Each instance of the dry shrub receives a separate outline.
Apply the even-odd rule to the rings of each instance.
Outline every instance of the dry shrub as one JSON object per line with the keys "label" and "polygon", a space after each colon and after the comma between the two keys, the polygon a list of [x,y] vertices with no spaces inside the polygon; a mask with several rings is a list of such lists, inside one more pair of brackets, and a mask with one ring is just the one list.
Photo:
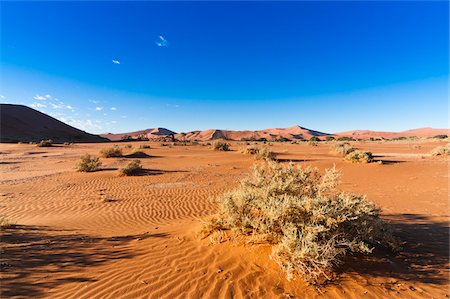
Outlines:
{"label": "dry shrub", "polygon": [[8,217],[4,215],[1,215],[0,218],[0,229],[4,229],[13,228],[15,225],[13,221]]}
{"label": "dry shrub", "polygon": [[241,153],[246,154],[252,155],[256,155],[259,152],[260,148],[256,146],[252,145],[250,145],[246,146],[247,147],[241,149]]}
{"label": "dry shrub", "polygon": [[346,142],[337,142],[332,145],[332,150],[336,153],[340,155],[345,156],[354,151],[355,150],[350,143]]}
{"label": "dry shrub", "polygon": [[230,144],[222,141],[217,140],[212,143],[212,147],[214,150],[223,151],[229,151],[230,149]]}
{"label": "dry shrub", "polygon": [[444,146],[439,146],[441,147],[437,147],[431,150],[430,153],[433,156],[445,156],[450,155],[450,147]]}
{"label": "dry shrub", "polygon": [[261,148],[260,148],[258,152],[254,155],[257,160],[261,160],[272,161],[276,160],[276,154],[272,151],[265,147]]}
{"label": "dry shrub", "polygon": [[101,162],[100,162],[98,157],[92,156],[88,154],[84,154],[80,159],[76,166],[77,171],[82,172],[93,172],[98,170],[101,165]]}
{"label": "dry shrub", "polygon": [[113,147],[102,149],[100,152],[101,156],[105,158],[116,157],[120,157],[123,155],[122,150],[116,145],[113,146]]}
{"label": "dry shrub", "polygon": [[120,174],[126,176],[132,176],[139,175],[142,171],[143,169],[140,160],[133,160],[120,170]]}
{"label": "dry shrub", "polygon": [[354,150],[345,156],[345,160],[349,161],[353,163],[369,163],[373,161],[373,156],[371,152],[369,152],[358,150]]}
{"label": "dry shrub", "polygon": [[141,145],[136,149],[139,150],[145,149],[149,149],[152,147],[149,145]]}
{"label": "dry shrub", "polygon": [[380,245],[393,249],[397,249],[397,241],[390,233],[387,223],[380,218],[380,210],[372,203],[366,200],[364,196],[339,192],[336,188],[338,183],[339,173],[335,168],[328,169],[322,177],[316,169],[296,167],[292,164],[284,165],[272,162],[256,165],[251,177],[244,179],[236,189],[217,198],[218,213],[205,223],[202,232],[204,236],[227,232],[229,236],[241,238],[250,237],[251,240],[273,244],[271,258],[277,262],[290,281],[300,274],[308,283],[317,284],[331,279],[334,268],[342,262],[347,253],[372,253],[372,246]]}
{"label": "dry shrub", "polygon": [[53,141],[50,139],[46,139],[48,140],[42,140],[36,145],[39,147],[49,147],[53,146]]}
{"label": "dry shrub", "polygon": [[314,140],[311,140],[307,143],[311,146],[318,146],[318,142]]}

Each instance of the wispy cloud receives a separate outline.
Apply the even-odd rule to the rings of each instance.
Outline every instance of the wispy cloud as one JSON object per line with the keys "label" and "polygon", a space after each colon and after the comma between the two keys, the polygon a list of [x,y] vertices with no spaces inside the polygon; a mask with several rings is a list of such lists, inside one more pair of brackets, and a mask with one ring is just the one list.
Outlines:
{"label": "wispy cloud", "polygon": [[43,108],[47,107],[47,105],[40,103],[32,103],[30,106],[33,108]]}
{"label": "wispy cloud", "polygon": [[70,118],[68,118],[62,117],[58,119],[70,125],[85,131],[94,131],[101,130],[102,126],[100,121],[93,121],[89,119],[85,120]]}
{"label": "wispy cloud", "polygon": [[115,111],[118,109],[115,107],[111,107],[110,110]]}
{"label": "wispy cloud", "polygon": [[38,94],[34,96],[33,99],[35,100],[39,100],[44,101],[52,97],[49,95],[38,95]]}
{"label": "wispy cloud", "polygon": [[167,47],[168,45],[168,41],[161,35],[160,35],[157,40],[156,42],[155,42],[158,47]]}
{"label": "wispy cloud", "polygon": [[94,100],[89,99],[88,101],[94,104],[96,104],[100,103],[100,101]]}
{"label": "wispy cloud", "polygon": [[119,60],[114,60],[113,58],[112,63],[115,64],[120,65],[121,64]]}
{"label": "wispy cloud", "polygon": [[5,99],[5,96],[1,95],[0,96],[1,99]]}
{"label": "wispy cloud", "polygon": [[103,107],[96,107],[95,109],[96,111],[100,111],[103,110]]}

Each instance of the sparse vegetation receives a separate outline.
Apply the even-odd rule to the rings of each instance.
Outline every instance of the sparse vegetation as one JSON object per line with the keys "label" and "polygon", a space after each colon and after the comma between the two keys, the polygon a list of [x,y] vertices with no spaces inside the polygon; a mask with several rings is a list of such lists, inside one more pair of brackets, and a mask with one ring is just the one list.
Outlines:
{"label": "sparse vegetation", "polygon": [[296,167],[292,164],[285,165],[272,162],[255,166],[251,177],[242,181],[236,189],[217,198],[218,213],[205,223],[202,230],[203,236],[210,236],[215,240],[214,236],[218,234],[221,241],[232,238],[249,238],[249,242],[273,244],[271,258],[277,262],[290,280],[300,275],[309,283],[316,284],[332,279],[332,273],[349,252],[370,254],[373,246],[381,245],[395,250],[398,243],[390,233],[388,226],[380,217],[380,210],[372,203],[366,200],[364,196],[339,192],[337,188],[339,173],[335,168],[328,169],[322,177],[316,169]]}
{"label": "sparse vegetation", "polygon": [[105,158],[118,157],[122,157],[123,153],[122,154],[122,149],[121,149],[116,145],[113,146],[113,147],[102,149],[100,152],[101,156]]}
{"label": "sparse vegetation", "polygon": [[49,147],[53,146],[53,141],[50,139],[46,139],[48,140],[42,140],[36,145],[39,147]]}
{"label": "sparse vegetation", "polygon": [[430,153],[433,156],[445,156],[450,155],[450,147],[444,146],[439,146],[441,147],[437,147],[431,150]]}
{"label": "sparse vegetation", "polygon": [[312,142],[318,142],[322,140],[316,136],[313,136],[308,140]]}
{"label": "sparse vegetation", "polygon": [[261,148],[256,152],[255,157],[258,160],[272,161],[276,160],[276,154],[272,151],[265,147]]}
{"label": "sparse vegetation", "polygon": [[363,151],[359,150],[356,150],[352,151],[345,156],[345,160],[349,161],[353,163],[369,163],[373,161],[373,156],[371,152]]}
{"label": "sparse vegetation", "polygon": [[439,139],[444,139],[448,138],[448,135],[442,134],[438,134],[440,135],[436,135],[432,138]]}
{"label": "sparse vegetation", "polygon": [[229,151],[230,149],[230,144],[222,141],[217,140],[212,143],[212,147],[214,150],[221,151]]}
{"label": "sparse vegetation", "polygon": [[77,171],[82,172],[93,172],[98,170],[101,165],[101,162],[100,162],[98,157],[95,157],[88,154],[84,154],[80,159],[76,166]]}
{"label": "sparse vegetation", "polygon": [[8,229],[14,227],[15,224],[13,222],[10,218],[4,215],[1,215],[0,218],[0,229]]}
{"label": "sparse vegetation", "polygon": [[336,139],[332,136],[327,136],[325,140],[328,141],[332,141]]}
{"label": "sparse vegetation", "polygon": [[337,142],[332,145],[332,150],[336,153],[340,155],[345,156],[349,154],[351,152],[355,150],[351,144],[347,142]]}
{"label": "sparse vegetation", "polygon": [[127,165],[121,169],[120,170],[120,174],[126,176],[133,176],[137,175],[141,173],[143,169],[141,164],[140,160],[134,160],[130,162]]}
{"label": "sparse vegetation", "polygon": [[355,141],[354,139],[350,137],[343,136],[338,138],[337,137],[337,141]]}
{"label": "sparse vegetation", "polygon": [[311,140],[307,143],[311,146],[318,146],[318,142],[313,140]]}

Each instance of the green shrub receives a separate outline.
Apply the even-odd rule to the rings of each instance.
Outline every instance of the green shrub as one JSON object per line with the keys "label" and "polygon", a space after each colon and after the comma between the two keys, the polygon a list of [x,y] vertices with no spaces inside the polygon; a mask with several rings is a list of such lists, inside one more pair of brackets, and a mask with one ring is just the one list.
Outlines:
{"label": "green shrub", "polygon": [[299,275],[310,283],[316,284],[332,278],[331,274],[349,252],[356,253],[371,253],[373,247],[381,245],[393,249],[397,249],[397,241],[390,233],[387,225],[380,217],[380,210],[361,195],[343,193],[337,190],[339,172],[333,168],[327,170],[322,177],[316,169],[297,167],[292,164],[285,165],[271,162],[255,167],[251,177],[243,180],[236,189],[217,198],[218,212],[204,224],[202,231],[204,236],[220,234],[229,238],[250,238],[249,242],[264,242],[273,245],[271,257],[277,262],[290,280]]}
{"label": "green shrub", "polygon": [[336,139],[332,136],[327,136],[325,140],[328,141],[332,141]]}
{"label": "green shrub", "polygon": [[322,140],[316,136],[313,136],[308,140],[314,142],[318,142]]}
{"label": "green shrub", "polygon": [[120,170],[120,174],[126,176],[132,176],[139,175],[142,171],[143,169],[140,160],[133,160]]}
{"label": "green shrub", "polygon": [[430,151],[430,154],[433,156],[445,156],[450,155],[450,147],[442,146],[438,147],[437,147]]}
{"label": "green shrub", "polygon": [[39,147],[49,147],[53,146],[53,141],[50,139],[46,140],[42,140],[36,145]]}
{"label": "green shrub", "polygon": [[353,163],[369,163],[373,161],[373,156],[371,152],[368,152],[359,150],[355,150],[353,151],[352,151],[345,156],[345,159]]}
{"label": "green shrub", "polygon": [[223,151],[229,151],[230,149],[230,144],[222,141],[217,140],[212,143],[212,147],[214,150]]}
{"label": "green shrub", "polygon": [[342,137],[337,138],[337,141],[355,141],[353,138],[344,136]]}
{"label": "green shrub", "polygon": [[116,145],[113,146],[113,147],[102,149],[100,152],[101,156],[105,158],[116,157],[122,157],[123,153],[122,154],[122,149],[121,149]]}
{"label": "green shrub", "polygon": [[88,154],[84,154],[80,159],[76,166],[77,171],[82,172],[90,172],[97,171],[101,165],[101,162],[100,162],[98,157],[95,157]]}
{"label": "green shrub", "polygon": [[333,151],[340,155],[345,156],[351,152],[355,150],[350,143],[346,142],[336,142],[338,143],[334,143],[332,146]]}

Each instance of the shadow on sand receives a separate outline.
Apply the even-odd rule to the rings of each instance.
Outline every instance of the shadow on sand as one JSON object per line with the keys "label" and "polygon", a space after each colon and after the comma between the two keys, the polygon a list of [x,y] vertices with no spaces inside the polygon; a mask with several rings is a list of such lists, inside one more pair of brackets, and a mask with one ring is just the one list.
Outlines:
{"label": "shadow on sand", "polygon": [[[72,233],[68,230],[57,230],[42,226],[23,226],[19,225],[14,228],[1,231],[1,242],[3,251],[0,257],[2,277],[1,282],[1,297],[6,298],[14,296],[32,298],[44,296],[46,292],[60,285],[70,282],[80,282],[93,281],[89,278],[81,276],[78,273],[87,268],[109,263],[121,259],[128,259],[133,257],[134,253],[129,250],[126,245],[131,241],[136,239],[159,238],[169,237],[166,233],[150,234],[151,233],[104,238]],[[62,277],[69,275],[74,277]]]}
{"label": "shadow on sand", "polygon": [[388,250],[382,249],[375,249],[372,255],[359,255],[349,256],[342,267],[339,270],[339,272],[351,272],[358,273],[366,277],[386,277],[408,281],[412,283],[417,282],[440,285],[446,285],[449,281],[449,274],[447,270],[449,266],[449,222],[437,222],[432,220],[427,216],[416,214],[391,214],[383,216],[390,222],[394,234],[402,243],[402,248],[398,254],[394,254]]}

